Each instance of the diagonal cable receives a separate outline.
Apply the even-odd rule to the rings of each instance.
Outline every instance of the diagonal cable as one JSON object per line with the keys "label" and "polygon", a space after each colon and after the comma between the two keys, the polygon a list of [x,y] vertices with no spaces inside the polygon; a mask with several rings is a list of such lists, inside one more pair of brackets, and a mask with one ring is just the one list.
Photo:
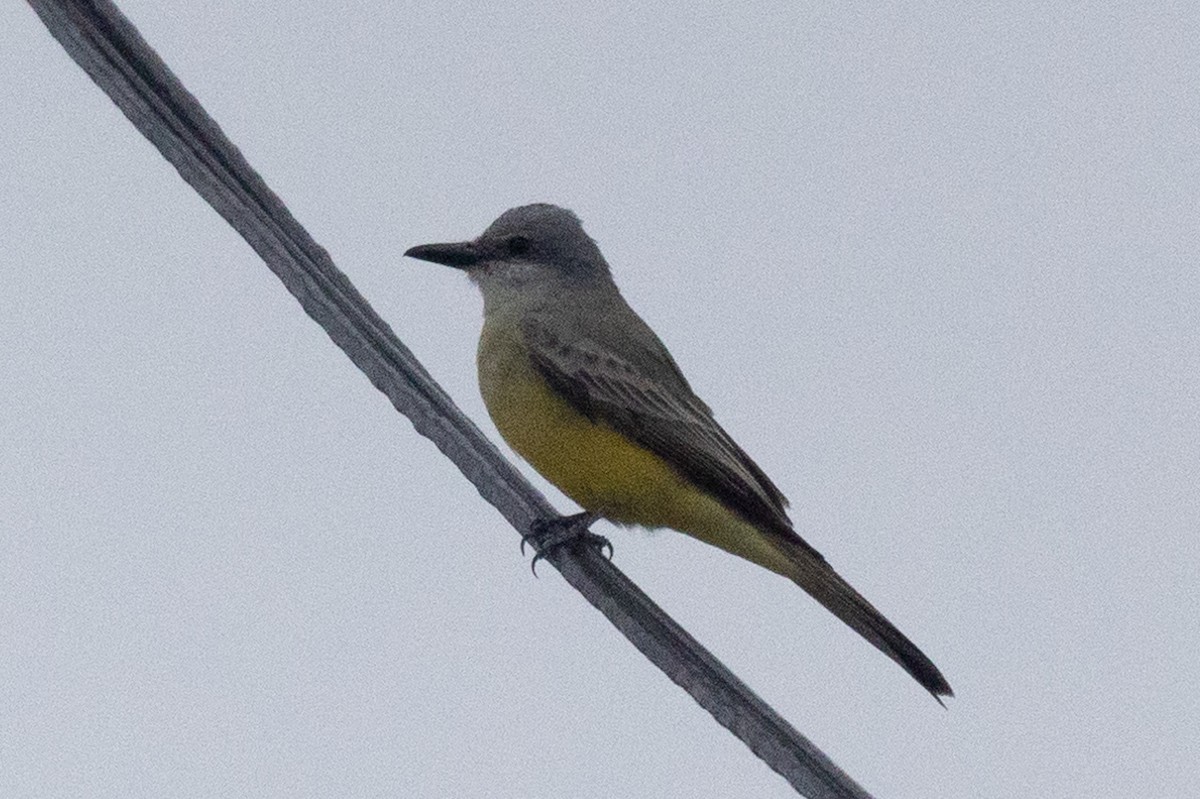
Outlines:
{"label": "diagonal cable", "polygon": [[[457,407],[296,220],[114,4],[106,0],[28,0],[55,38],[196,191],[245,238],[315,321],[424,436],[432,441],[520,533],[529,533],[533,521],[556,517],[555,511]],[[649,659],[799,792],[813,799],[870,799],[869,795],[708,652],[597,551],[590,548],[561,547],[545,553],[547,559]]]}

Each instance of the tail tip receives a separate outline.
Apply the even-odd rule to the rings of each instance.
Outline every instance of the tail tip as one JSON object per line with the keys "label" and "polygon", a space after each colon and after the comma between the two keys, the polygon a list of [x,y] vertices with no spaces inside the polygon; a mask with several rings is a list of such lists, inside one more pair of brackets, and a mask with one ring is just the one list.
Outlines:
{"label": "tail tip", "polygon": [[937,679],[925,684],[926,688],[943,709],[948,709],[942,697],[953,698],[955,695],[953,690],[945,679],[938,674]]}

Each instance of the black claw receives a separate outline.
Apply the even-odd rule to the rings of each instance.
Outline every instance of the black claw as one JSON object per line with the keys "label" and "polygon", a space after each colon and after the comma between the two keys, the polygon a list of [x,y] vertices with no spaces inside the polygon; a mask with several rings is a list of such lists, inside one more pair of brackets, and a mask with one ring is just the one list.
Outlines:
{"label": "black claw", "polygon": [[595,514],[584,512],[576,514],[549,519],[538,520],[532,523],[530,532],[522,536],[520,547],[523,556],[527,542],[538,550],[531,561],[531,571],[537,577],[536,567],[539,561],[543,560],[548,552],[560,546],[580,542],[594,547],[611,560],[613,553],[613,546],[608,539],[587,529],[598,518]]}

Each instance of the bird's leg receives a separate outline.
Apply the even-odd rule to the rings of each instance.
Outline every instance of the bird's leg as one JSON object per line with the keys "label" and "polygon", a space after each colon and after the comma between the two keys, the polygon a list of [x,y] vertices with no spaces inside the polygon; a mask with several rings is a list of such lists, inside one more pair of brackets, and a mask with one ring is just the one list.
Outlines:
{"label": "bird's leg", "polygon": [[531,542],[537,551],[531,563],[531,568],[536,577],[536,565],[552,549],[575,542],[582,542],[601,551],[607,550],[610,560],[613,552],[611,542],[604,536],[592,532],[587,528],[599,517],[598,513],[586,512],[535,521],[531,526],[531,532],[521,538],[521,552],[524,554],[526,544]]}

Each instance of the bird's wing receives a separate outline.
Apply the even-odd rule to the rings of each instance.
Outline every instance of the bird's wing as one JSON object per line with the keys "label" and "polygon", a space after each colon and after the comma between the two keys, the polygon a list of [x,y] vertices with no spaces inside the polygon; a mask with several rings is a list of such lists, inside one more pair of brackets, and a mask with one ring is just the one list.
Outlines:
{"label": "bird's wing", "polygon": [[785,511],[787,501],[777,487],[717,423],[706,405],[693,394],[676,365],[659,342],[655,351],[617,354],[583,336],[568,342],[538,318],[527,318],[521,326],[534,367],[554,390],[589,419],[606,424],[661,457],[684,478],[706,490],[738,515],[792,544],[803,543],[793,529]]}
{"label": "bird's wing", "polygon": [[935,664],[832,568],[822,556],[793,531],[785,511],[786,500],[766,476],[715,421],[708,409],[692,392],[667,351],[652,334],[635,339],[650,342],[644,349],[631,349],[629,336],[622,339],[624,350],[618,354],[581,334],[568,341],[537,318],[527,318],[521,325],[534,367],[557,393],[588,418],[608,425],[661,457],[684,478],[708,491],[726,506],[770,536],[792,561],[791,579],[861,635],[902,666],[936,697],[953,693]]}

